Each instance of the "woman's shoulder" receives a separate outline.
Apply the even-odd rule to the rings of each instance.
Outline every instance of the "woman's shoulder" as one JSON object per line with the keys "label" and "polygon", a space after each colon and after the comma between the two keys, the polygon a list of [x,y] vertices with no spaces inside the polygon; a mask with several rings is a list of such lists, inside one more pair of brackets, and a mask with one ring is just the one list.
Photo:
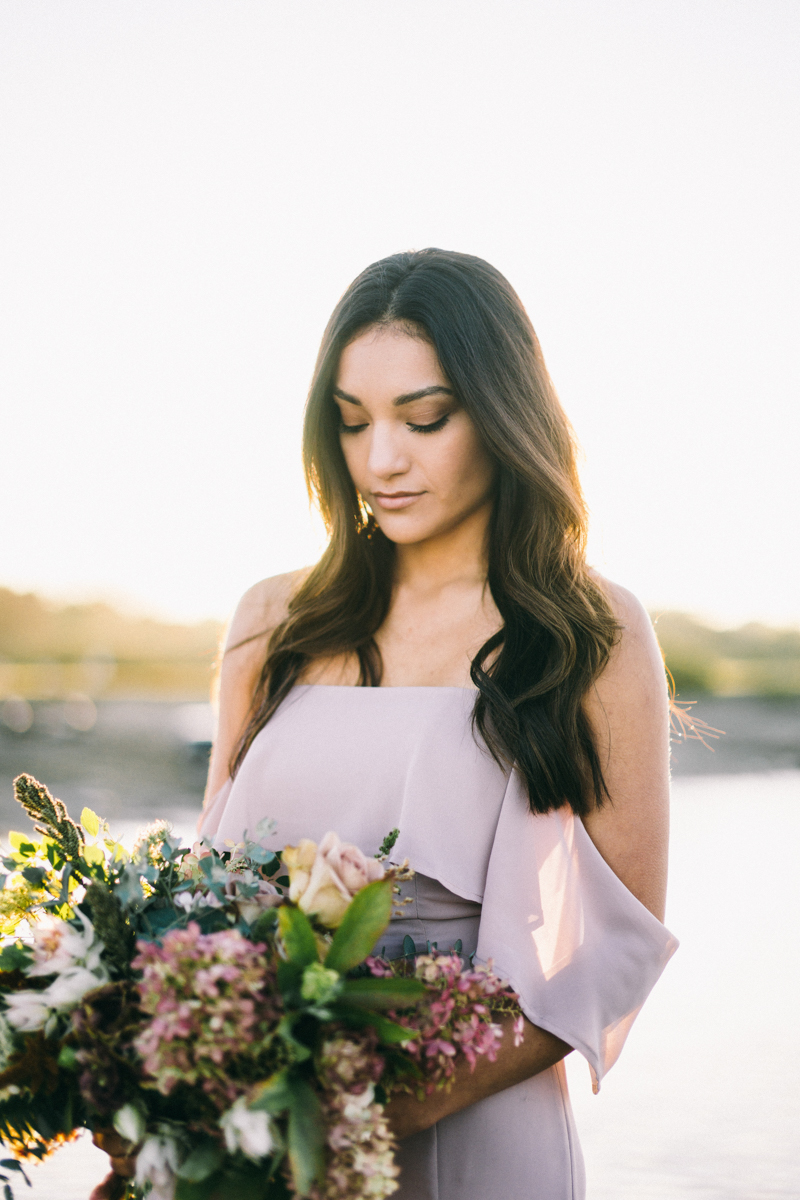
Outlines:
{"label": "woman's shoulder", "polygon": [[310,568],[303,568],[298,570],[262,579],[247,590],[240,599],[229,625],[226,637],[224,650],[226,654],[269,636],[272,632],[286,617],[290,600],[309,572]]}
{"label": "woman's shoulder", "polygon": [[651,619],[643,604],[630,590],[608,579],[595,570],[590,571],[592,579],[607,599],[618,625],[618,634],[607,664],[596,683],[601,692],[622,690],[632,696],[642,698],[646,692],[649,696],[666,694],[666,680],[663,658]]}

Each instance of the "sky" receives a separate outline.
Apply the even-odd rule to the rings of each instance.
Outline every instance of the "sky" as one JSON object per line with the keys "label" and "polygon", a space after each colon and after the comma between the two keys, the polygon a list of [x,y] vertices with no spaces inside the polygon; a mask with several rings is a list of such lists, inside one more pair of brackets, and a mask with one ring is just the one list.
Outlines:
{"label": "sky", "polygon": [[134,610],[181,620],[227,615],[253,581],[315,561],[324,542],[320,523],[309,511],[299,463],[302,411],[320,335],[339,294],[367,263],[398,250],[435,245],[483,256],[507,274],[530,313],[556,386],[582,444],[584,482],[592,515],[590,558],[606,575],[632,589],[652,610],[683,609],[717,623],[800,623],[797,332],[800,284],[800,7],[795,0],[409,0],[235,0],[2,0],[0,18],[0,585],[71,600],[102,597]]}

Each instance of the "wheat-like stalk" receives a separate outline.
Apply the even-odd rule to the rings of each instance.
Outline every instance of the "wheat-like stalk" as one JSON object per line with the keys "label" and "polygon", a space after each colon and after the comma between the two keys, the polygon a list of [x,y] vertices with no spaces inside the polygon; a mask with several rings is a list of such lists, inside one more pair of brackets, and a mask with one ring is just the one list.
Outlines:
{"label": "wheat-like stalk", "polygon": [[84,843],[83,833],[78,825],[71,819],[64,803],[53,797],[47,788],[30,775],[22,774],[13,781],[16,799],[34,821],[41,823],[34,825],[36,832],[50,837],[61,846],[67,857],[75,859],[81,855]]}

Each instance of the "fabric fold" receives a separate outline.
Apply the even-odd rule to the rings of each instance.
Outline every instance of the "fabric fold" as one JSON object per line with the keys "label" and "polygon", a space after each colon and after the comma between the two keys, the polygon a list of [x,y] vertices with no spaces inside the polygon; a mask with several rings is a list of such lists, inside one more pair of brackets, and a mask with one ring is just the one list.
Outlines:
{"label": "fabric fold", "polygon": [[330,829],[372,854],[393,827],[401,830],[393,855],[465,900],[482,905],[477,954],[513,985],[530,1020],[570,1044],[588,1059],[595,1086],[616,1060],[638,1011],[679,943],[629,891],[603,860],[580,821],[569,809],[533,816],[519,774],[502,770],[473,735],[471,720],[475,692],[459,688],[367,688],[302,686],[295,689],[253,743],[237,775],[212,798],[202,830],[219,848],[254,831],[263,817],[278,817],[278,828],[268,843],[274,850],[307,836],[318,841]]}
{"label": "fabric fold", "polygon": [[577,1049],[589,1062],[595,1091],[619,1055],[634,1020],[679,942],[631,893],[608,866],[592,842],[580,819],[567,809],[532,817],[522,783],[514,772],[503,802],[486,875],[477,956],[511,982],[529,1019]]}

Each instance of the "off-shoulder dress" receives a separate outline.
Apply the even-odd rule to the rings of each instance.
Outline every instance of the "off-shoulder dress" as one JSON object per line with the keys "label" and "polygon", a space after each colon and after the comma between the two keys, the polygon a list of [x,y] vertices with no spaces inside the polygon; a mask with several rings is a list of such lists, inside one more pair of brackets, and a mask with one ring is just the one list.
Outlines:
{"label": "off-shoulder dress", "polygon": [[[204,819],[203,833],[221,847],[228,840],[238,841],[266,816],[277,820],[274,849],[306,837],[319,840],[329,829],[372,854],[392,827],[401,831],[392,857],[408,858],[417,873],[411,888],[412,901],[383,937],[388,956],[399,955],[407,934],[421,951],[429,941],[445,951],[461,940],[464,954],[474,952],[514,985],[528,1019],[572,1046],[587,1059],[595,1088],[618,1056],[635,1017],[678,944],[675,938],[626,888],[601,857],[579,820],[569,809],[533,816],[517,772],[503,772],[472,732],[473,689],[443,687],[373,687],[297,686],[255,739],[234,781],[227,783],[214,798]],[[570,1105],[563,1062],[443,1120],[400,1144],[401,1200],[584,1200],[583,1162]]]}

